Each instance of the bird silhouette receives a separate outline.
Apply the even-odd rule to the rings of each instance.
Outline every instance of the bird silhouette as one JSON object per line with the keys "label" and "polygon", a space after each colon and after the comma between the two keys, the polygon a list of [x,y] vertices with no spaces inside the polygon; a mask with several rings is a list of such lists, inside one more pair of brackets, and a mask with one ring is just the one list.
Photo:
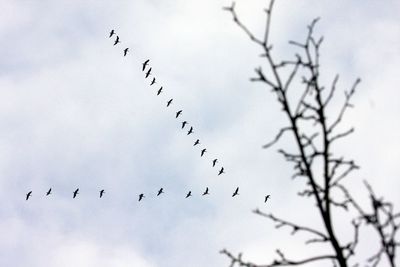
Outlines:
{"label": "bird silhouette", "polygon": [[114,29],[113,28],[110,32],[109,38],[111,38],[115,33]]}
{"label": "bird silhouette", "polygon": [[52,188],[51,188],[47,191],[46,196],[47,196],[51,194]]}
{"label": "bird silhouette", "polygon": [[75,197],[79,194],[78,191],[79,193],[79,188],[77,188],[73,193],[73,198],[77,198]]}
{"label": "bird silhouette", "polygon": [[232,196],[232,197],[236,197],[234,196],[239,195],[239,187],[237,187]]}
{"label": "bird silhouette", "polygon": [[176,113],[176,118],[178,118],[181,114],[181,113],[184,111],[180,110]]}
{"label": "bird silhouette", "polygon": [[203,156],[206,151],[205,147],[204,149],[201,150],[201,158]]}
{"label": "bird silhouette", "polygon": [[152,68],[149,68],[147,72],[146,73],[145,78],[148,78],[150,76]]}
{"label": "bird silhouette", "polygon": [[167,107],[170,106],[173,100],[174,99],[170,99],[167,103]]}
{"label": "bird silhouette", "polygon": [[222,167],[219,172],[218,175],[220,175],[226,172],[224,172],[224,167]]}
{"label": "bird silhouette", "polygon": [[265,196],[264,204],[265,203],[266,203],[270,196],[271,195],[269,195]]}
{"label": "bird silhouette", "polygon": [[200,143],[199,139],[197,139],[194,144],[193,146],[195,146],[199,144],[200,144]]}
{"label": "bird silhouette", "polygon": [[211,166],[215,167],[216,163],[217,163],[218,159],[215,159],[212,161],[213,165]]}
{"label": "bird silhouette", "polygon": [[160,87],[157,93],[157,96],[160,95],[163,89],[163,87]]}
{"label": "bird silhouette", "polygon": [[182,124],[182,129],[186,126],[187,122],[188,121],[183,121]]}
{"label": "bird silhouette", "polygon": [[137,201],[140,201],[145,197],[143,193],[142,192],[139,196],[139,200]]}
{"label": "bird silhouette", "polygon": [[203,195],[208,195],[209,193],[209,189],[207,186],[206,189],[204,193],[201,195],[205,196]]}
{"label": "bird silhouette", "polygon": [[99,197],[102,198],[105,192],[105,191],[103,188],[101,191],[100,189],[100,193]]}
{"label": "bird silhouette", "polygon": [[124,56],[126,56],[128,52],[129,48],[125,48],[124,51]]}
{"label": "bird silhouette", "polygon": [[154,76],[151,82],[150,86],[156,83],[156,80]]}
{"label": "bird silhouette", "polygon": [[191,127],[188,132],[187,135],[189,135],[193,133],[193,127]]}
{"label": "bird silhouette", "polygon": [[32,191],[29,191],[26,195],[26,200],[28,200],[32,194]]}
{"label": "bird silhouette", "polygon": [[120,43],[119,38],[119,36],[117,36],[115,42],[114,41],[114,46],[119,43]]}
{"label": "bird silhouette", "polygon": [[148,58],[146,61],[142,63],[142,71],[144,71],[150,60]]}
{"label": "bird silhouette", "polygon": [[160,188],[157,194],[157,196],[162,195],[160,194],[164,193],[163,188]]}
{"label": "bird silhouette", "polygon": [[192,196],[191,191],[189,191],[186,196],[185,198],[189,198],[188,197]]}

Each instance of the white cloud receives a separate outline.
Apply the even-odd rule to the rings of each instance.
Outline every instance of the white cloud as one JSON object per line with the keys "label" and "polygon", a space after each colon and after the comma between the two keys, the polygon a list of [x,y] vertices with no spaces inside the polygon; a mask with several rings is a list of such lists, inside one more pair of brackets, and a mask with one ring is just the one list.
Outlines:
{"label": "white cloud", "polygon": [[[276,247],[284,247],[302,257],[302,236],[295,245],[285,231],[276,231],[272,224],[249,212],[256,207],[275,212],[284,218],[305,217],[300,219],[320,225],[310,203],[295,196],[303,181],[290,181],[291,167],[273,150],[262,150],[261,146],[273,137],[286,121],[269,90],[247,80],[262,62],[257,49],[222,10],[228,1],[179,1],[173,4],[156,1],[115,2],[95,1],[22,2],[1,1],[8,15],[0,17],[0,72],[0,202],[0,235],[0,265],[9,266],[106,266],[224,266],[228,260],[217,252],[225,247],[236,252],[242,251],[251,259],[265,261],[271,258]],[[363,168],[353,176],[356,185],[363,178],[370,179],[379,192],[398,204],[397,192],[399,171],[396,162],[399,157],[398,91],[396,87],[399,83],[396,67],[400,61],[398,19],[395,13],[398,3],[394,1],[376,7],[373,0],[366,3],[310,1],[277,1],[272,34],[278,55],[292,56],[287,40],[301,38],[306,31],[305,24],[318,15],[323,17],[317,30],[327,36],[323,47],[324,81],[331,81],[335,72],[344,73],[340,85],[346,88],[359,75],[364,80],[355,98],[356,109],[349,112],[348,122],[356,125],[356,133],[338,149],[355,157]],[[261,33],[264,25],[263,1],[237,1],[238,11],[251,28]],[[158,82],[154,88],[149,87],[140,70],[140,63],[149,57]],[[188,136],[173,115],[181,107],[184,111],[182,117],[195,127],[194,137]],[[107,35],[112,27],[121,35],[122,45],[114,47]],[[228,173],[218,177],[210,164],[216,156]],[[199,158],[200,151],[192,146],[197,137],[208,150],[204,158]],[[236,185],[241,187],[241,195],[234,200],[230,197]],[[207,185],[212,194],[205,199],[198,196]],[[153,196],[160,186],[167,192],[160,199]],[[262,201],[265,193],[272,194],[271,202],[264,206]],[[122,49],[126,46],[132,47],[129,56],[122,58]],[[71,193],[78,186],[82,193],[72,201]],[[26,203],[24,196],[28,190],[34,190],[32,199]],[[146,195],[145,202],[137,203],[137,197],[143,191]],[[50,186],[55,193],[48,199],[43,196]],[[106,188],[105,199],[98,200],[98,191]],[[158,98],[154,92],[162,85],[165,91]],[[192,199],[183,199],[189,189],[195,194]],[[173,105],[167,109],[165,105],[170,96],[174,98]],[[282,141],[286,147],[291,145],[289,136]]]}

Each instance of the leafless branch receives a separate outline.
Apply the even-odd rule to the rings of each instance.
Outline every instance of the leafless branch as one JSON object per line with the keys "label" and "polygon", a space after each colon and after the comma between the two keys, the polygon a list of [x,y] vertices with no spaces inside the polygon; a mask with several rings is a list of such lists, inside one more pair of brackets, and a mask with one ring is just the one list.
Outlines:
{"label": "leafless branch", "polygon": [[317,261],[324,260],[334,260],[336,256],[332,255],[324,255],[306,258],[307,259],[297,260],[292,260],[288,259],[282,251],[276,249],[276,253],[278,254],[279,259],[275,259],[272,263],[263,265],[256,265],[252,263],[244,261],[242,258],[242,254],[240,253],[236,256],[235,256],[231,253],[225,249],[223,249],[220,253],[225,255],[230,259],[231,263],[230,262],[230,267],[240,266],[245,267],[271,267],[288,266],[292,266],[301,265]]}
{"label": "leafless branch", "polygon": [[272,146],[273,145],[278,142],[284,133],[291,130],[291,127],[283,127],[285,128],[281,128],[277,135],[275,137],[272,141],[262,146],[266,149]]}
{"label": "leafless branch", "polygon": [[327,242],[328,238],[326,235],[319,231],[308,227],[298,225],[285,220],[280,219],[271,214],[267,214],[263,212],[256,208],[253,212],[258,215],[262,216],[271,220],[276,223],[276,228],[280,228],[286,226],[292,228],[292,230],[291,235],[295,234],[300,231],[304,231],[316,235],[320,238]]}
{"label": "leafless branch", "polygon": [[[280,148],[278,152],[284,156],[285,160],[293,164],[294,171],[293,178],[302,176],[306,181],[306,187],[297,195],[313,198],[325,230],[321,231],[277,218],[271,214],[264,213],[257,209],[253,212],[276,222],[275,228],[286,227],[292,228],[292,234],[302,231],[313,236],[307,240],[306,244],[321,243],[331,244],[332,255],[319,256],[298,261],[288,260],[281,251],[277,250],[279,259],[268,265],[256,265],[252,263],[242,261],[241,254],[235,257],[226,250],[222,252],[232,260],[231,265],[248,266],[284,266],[299,265],[323,259],[330,259],[334,266],[349,267],[349,258],[355,254],[356,247],[360,241],[359,232],[362,222],[373,226],[381,240],[381,248],[378,253],[369,258],[369,262],[375,266],[379,263],[382,255],[386,256],[393,267],[396,250],[400,242],[396,241],[396,233],[400,226],[400,213],[393,213],[393,205],[376,197],[370,186],[366,184],[371,200],[372,211],[367,213],[362,208],[350,194],[349,190],[342,184],[351,172],[359,168],[354,162],[335,155],[334,150],[335,141],[343,139],[354,132],[354,128],[341,132],[337,132],[336,127],[341,124],[347,110],[353,106],[351,100],[361,79],[357,79],[349,90],[344,92],[345,99],[339,110],[338,115],[328,121],[327,111],[337,96],[339,75],[335,76],[327,92],[320,81],[320,49],[324,37],[315,37],[315,27],[320,18],[314,19],[307,28],[307,33],[304,41],[288,41],[296,51],[292,60],[276,60],[272,53],[270,41],[271,20],[274,1],[272,0],[266,10],[266,17],[265,33],[263,38],[257,38],[239,19],[235,9],[235,4],[225,9],[231,13],[234,21],[248,37],[262,49],[262,56],[265,60],[270,75],[266,75],[261,67],[255,69],[256,75],[251,81],[263,82],[276,96],[289,122],[289,126],[280,128],[278,133],[272,141],[262,147],[268,148],[280,141],[282,136],[287,132],[292,133],[297,147],[297,152],[291,152]],[[359,217],[350,219],[354,234],[353,240],[344,245],[342,241],[337,237],[332,217],[332,209],[342,208],[346,210],[353,208],[359,213]],[[296,77],[300,76],[302,89],[296,90],[289,90]],[[335,188],[339,188],[346,198],[339,200],[331,191]],[[322,173],[318,170],[322,161]],[[306,127],[312,123],[312,130]],[[285,69],[287,75],[281,75]]]}

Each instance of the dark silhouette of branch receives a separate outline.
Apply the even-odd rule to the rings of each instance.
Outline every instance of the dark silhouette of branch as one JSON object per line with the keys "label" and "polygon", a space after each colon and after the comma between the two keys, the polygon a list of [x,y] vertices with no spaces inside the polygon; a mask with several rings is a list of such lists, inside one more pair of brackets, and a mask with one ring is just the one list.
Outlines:
{"label": "dark silhouette of branch", "polygon": [[371,202],[370,201],[372,211],[366,213],[351,195],[346,187],[340,185],[338,186],[345,195],[348,200],[358,212],[360,217],[357,219],[364,222],[368,225],[372,226],[378,234],[381,245],[380,249],[372,256],[367,259],[373,266],[377,266],[381,259],[382,255],[385,255],[391,267],[395,266],[396,247],[399,247],[399,242],[396,241],[396,234],[400,227],[400,213],[395,214],[393,210],[393,205],[389,202],[383,201],[383,199],[376,196],[372,188],[367,181],[363,181],[368,191]]}
{"label": "dark silhouette of branch", "polygon": [[[328,116],[328,108],[336,106],[335,102],[337,98],[339,75],[335,76],[327,91],[320,81],[320,48],[323,41],[323,37],[316,38],[314,31],[319,18],[314,19],[307,28],[307,33],[304,41],[289,41],[295,50],[294,59],[286,60],[275,60],[269,38],[270,34],[274,1],[271,0],[266,11],[266,22],[264,38],[258,38],[239,18],[236,12],[235,3],[224,9],[231,14],[235,23],[262,51],[262,56],[265,60],[270,75],[266,75],[261,67],[255,69],[256,76],[249,80],[265,84],[275,96],[288,120],[288,126],[281,128],[272,141],[262,147],[269,148],[279,142],[284,134],[291,133],[294,138],[296,151],[278,150],[288,162],[294,165],[294,174],[292,178],[300,177],[306,180],[305,189],[297,194],[301,197],[306,197],[314,199],[324,230],[317,230],[280,219],[273,215],[264,213],[257,209],[253,213],[267,218],[276,223],[276,228],[287,227],[292,228],[292,234],[303,232],[314,236],[307,240],[306,244],[320,243],[329,244],[332,250],[332,255],[323,255],[299,261],[287,260],[283,253],[277,250],[280,259],[268,265],[256,265],[242,260],[242,255],[234,256],[226,250],[221,251],[232,260],[231,265],[248,266],[282,266],[299,265],[322,259],[331,259],[334,266],[346,267],[350,265],[349,260],[355,253],[359,240],[359,231],[363,220],[374,226],[381,240],[381,248],[378,253],[368,258],[368,262],[377,265],[381,258],[382,254],[386,254],[391,266],[394,266],[395,251],[399,243],[395,239],[395,234],[400,226],[397,221],[400,216],[392,213],[392,206],[389,202],[384,203],[375,197],[371,187],[367,186],[374,207],[372,215],[365,213],[351,196],[344,184],[345,179],[355,170],[359,168],[353,161],[334,154],[334,146],[338,140],[343,139],[354,132],[354,127],[339,133],[336,128],[341,124],[348,109],[353,107],[351,100],[361,79],[357,79],[348,91],[344,91],[345,98],[336,116]],[[348,222],[353,230],[353,240],[346,243],[342,241],[337,237],[332,217],[332,210],[340,208],[346,211],[354,207],[360,214],[360,218],[350,218]],[[338,200],[338,195],[333,193],[333,188],[340,188],[346,198]],[[290,89],[295,81],[300,81],[301,88],[296,87],[296,91]],[[322,170],[317,168],[322,162]],[[388,235],[389,225],[391,230]]]}
{"label": "dark silhouette of branch", "polygon": [[288,227],[292,228],[292,235],[295,234],[300,231],[304,231],[316,235],[322,240],[325,242],[328,241],[328,237],[320,231],[313,229],[309,227],[301,226],[297,224],[281,219],[278,218],[271,214],[267,214],[262,212],[258,209],[257,209],[253,211],[253,212],[258,215],[262,216],[271,220],[276,223],[275,229],[276,228],[280,228],[284,226],[288,226]]}
{"label": "dark silhouette of branch", "polygon": [[292,129],[289,127],[283,127],[285,128],[281,128],[279,132],[272,141],[264,145],[263,148],[268,148],[278,142],[282,136],[286,131],[290,131]]}
{"label": "dark silhouette of branch", "polygon": [[237,255],[239,256],[235,256],[231,253],[225,249],[223,249],[220,253],[225,255],[231,260],[230,267],[238,266],[249,267],[270,267],[287,266],[291,266],[302,265],[304,264],[322,260],[331,260],[335,259],[335,255],[324,255],[306,258],[307,259],[297,260],[292,260],[288,259],[282,251],[278,249],[276,252],[277,253],[279,258],[272,261],[272,263],[260,265],[257,265],[250,262],[243,261],[241,252]]}

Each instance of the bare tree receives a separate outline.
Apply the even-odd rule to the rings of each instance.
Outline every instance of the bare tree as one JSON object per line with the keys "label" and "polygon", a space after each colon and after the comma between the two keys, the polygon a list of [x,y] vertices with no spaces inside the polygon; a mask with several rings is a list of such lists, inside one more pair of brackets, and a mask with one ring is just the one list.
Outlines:
{"label": "bare tree", "polygon": [[[359,264],[351,263],[351,257],[355,255],[356,248],[359,243],[359,232],[361,226],[371,226],[376,232],[380,241],[379,250],[373,255],[366,258],[364,263],[368,266],[377,266],[381,261],[382,256],[386,257],[391,267],[395,266],[395,260],[396,250],[400,244],[395,238],[400,225],[400,213],[394,213],[392,204],[376,196],[369,184],[365,182],[371,201],[371,205],[368,212],[362,208],[351,194],[345,182],[350,173],[359,168],[353,160],[337,155],[334,150],[336,143],[355,131],[352,127],[342,131],[339,130],[347,110],[353,107],[351,100],[361,79],[356,80],[349,90],[344,90],[344,99],[336,115],[330,111],[328,117],[328,108],[335,108],[334,102],[337,98],[337,87],[339,75],[335,76],[331,84],[326,87],[321,84],[320,49],[324,37],[315,37],[314,30],[319,18],[313,20],[307,28],[307,33],[304,41],[288,41],[297,50],[292,60],[278,60],[274,57],[269,39],[272,12],[275,0],[271,0],[266,10],[266,21],[264,37],[260,38],[254,34],[239,19],[235,9],[235,3],[224,9],[231,13],[236,24],[263,52],[262,57],[266,60],[267,70],[260,67],[255,69],[255,77],[250,80],[256,82],[261,82],[271,89],[287,118],[287,126],[281,128],[273,140],[262,147],[268,148],[277,143],[283,135],[290,133],[294,138],[296,145],[296,151],[290,151],[283,149],[277,150],[286,160],[294,165],[294,173],[293,178],[302,178],[306,180],[305,189],[297,194],[301,197],[312,198],[316,204],[316,209],[321,219],[324,230],[319,230],[280,218],[272,214],[267,214],[257,209],[252,212],[270,220],[276,224],[276,228],[287,227],[291,229],[293,234],[304,232],[310,236],[305,244],[317,244],[329,246],[331,253],[322,255],[317,255],[298,260],[289,259],[280,249],[276,250],[278,257],[268,264],[259,265],[243,260],[241,252],[237,256],[225,249],[220,252],[230,258],[231,266],[264,267],[300,265],[320,261],[332,262],[333,266],[342,267]],[[353,232],[352,240],[346,242],[338,239],[332,219],[333,209],[342,209],[348,212],[350,225]],[[291,90],[293,81],[299,81],[302,86],[296,86],[296,90]]]}

